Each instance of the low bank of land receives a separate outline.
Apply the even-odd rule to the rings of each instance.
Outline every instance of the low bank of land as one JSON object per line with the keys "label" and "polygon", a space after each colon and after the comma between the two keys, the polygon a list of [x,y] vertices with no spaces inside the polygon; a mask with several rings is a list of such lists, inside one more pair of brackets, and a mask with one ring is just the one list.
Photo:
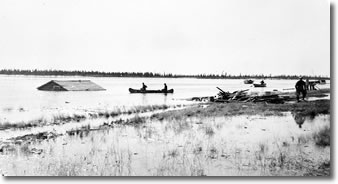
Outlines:
{"label": "low bank of land", "polygon": [[[0,143],[0,168],[3,175],[67,175],[76,176],[80,175],[147,176],[206,176],[217,175],[224,176],[228,175],[261,176],[330,176],[330,99],[319,99],[327,96],[328,90],[317,90],[307,95],[319,98],[312,101],[305,101],[299,102],[291,101],[281,104],[242,102],[218,103],[200,103],[180,109],[160,108],[166,110],[145,116],[137,111],[126,114],[136,116],[126,119],[113,119],[110,112],[88,119],[84,117],[79,120],[100,123],[97,127],[87,125],[78,129],[59,134],[41,133],[17,137]],[[66,124],[77,123],[70,120]]]}

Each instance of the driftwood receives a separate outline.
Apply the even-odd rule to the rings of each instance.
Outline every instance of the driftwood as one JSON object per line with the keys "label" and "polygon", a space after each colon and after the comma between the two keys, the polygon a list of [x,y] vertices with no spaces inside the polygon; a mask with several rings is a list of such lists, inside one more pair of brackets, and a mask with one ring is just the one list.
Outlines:
{"label": "driftwood", "polygon": [[[190,100],[197,101],[202,101],[217,102],[221,103],[240,102],[262,102],[278,104],[284,103],[288,101],[291,101],[295,99],[295,95],[290,97],[290,93],[281,93],[275,94],[267,93],[264,95],[251,95],[247,93],[249,89],[234,91],[235,92],[227,92],[218,87],[216,87],[219,91],[219,92],[216,97],[212,96],[202,97],[194,97]],[[288,90],[290,89],[286,89],[284,90]]]}
{"label": "driftwood", "polygon": [[215,87],[219,90],[220,90],[221,93],[225,94],[227,92],[224,92],[221,88],[217,87]]}
{"label": "driftwood", "polygon": [[250,89],[235,91],[231,93],[230,92],[226,92],[218,87],[215,87],[221,91],[218,94],[218,98],[217,98],[213,101],[218,102],[227,103],[232,101],[251,102],[259,102],[278,103],[284,103],[285,99],[285,98],[278,96],[280,95],[275,94],[258,96],[252,96],[247,93],[247,91]]}
{"label": "driftwood", "polygon": [[246,92],[250,89],[236,91],[232,92],[233,93],[223,91],[221,88],[217,87],[216,88],[221,91],[218,94],[218,98],[216,99],[220,100],[218,99],[227,100],[233,100],[240,99],[247,96]]}
{"label": "driftwood", "polygon": [[233,100],[234,100],[245,97],[246,96],[248,95],[244,92],[248,91],[248,88],[247,90],[243,90],[234,92],[236,94],[230,99]]}

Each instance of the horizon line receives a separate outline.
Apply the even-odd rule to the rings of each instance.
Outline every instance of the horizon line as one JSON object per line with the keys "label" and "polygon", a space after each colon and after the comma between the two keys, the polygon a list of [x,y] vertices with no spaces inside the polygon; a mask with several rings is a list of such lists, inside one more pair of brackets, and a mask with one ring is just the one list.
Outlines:
{"label": "horizon line", "polygon": [[[72,70],[50,69],[7,69],[3,68],[5,69],[0,69],[0,74],[6,74],[11,75],[15,74],[28,75],[34,75],[34,72],[36,72],[40,75],[51,75],[47,73],[57,72],[61,74],[56,75],[68,75],[64,73],[80,73],[77,75],[89,75],[93,74],[100,75],[112,75],[116,74],[137,75],[144,75],[140,77],[194,77],[207,78],[214,77],[218,78],[235,77],[256,77],[273,78],[280,77],[293,78],[297,77],[320,78],[330,78],[330,76],[320,75],[314,75],[292,74],[240,74],[232,74],[227,72],[217,73],[219,74],[214,73],[210,73],[188,74],[182,74],[167,72],[161,72],[163,73],[155,72],[143,72],[139,71],[129,72],[123,71],[125,72],[109,71],[110,72],[105,71],[91,70],[92,71],[84,70]],[[21,74],[25,72],[29,72],[31,73]],[[124,77],[122,76],[113,76],[116,77]],[[45,72],[48,74],[41,74]],[[6,73],[11,72],[13,73]]]}

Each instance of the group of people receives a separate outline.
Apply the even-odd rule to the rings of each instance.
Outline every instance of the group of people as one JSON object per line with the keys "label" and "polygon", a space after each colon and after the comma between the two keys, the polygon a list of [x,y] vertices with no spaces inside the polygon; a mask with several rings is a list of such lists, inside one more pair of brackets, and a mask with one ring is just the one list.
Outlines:
{"label": "group of people", "polygon": [[[142,84],[142,88],[141,89],[142,91],[146,91],[147,86],[143,83]],[[167,91],[168,89],[167,85],[168,84],[164,83],[164,89],[163,87],[162,91]]]}
{"label": "group of people", "polygon": [[[306,83],[303,79],[303,77],[301,77],[297,82],[295,86],[296,90],[296,95],[298,103],[300,100],[300,95],[302,95],[302,98],[304,101],[307,93],[307,90],[310,90],[314,87],[311,87],[310,83],[309,85],[309,81],[307,78]],[[142,87],[141,89],[142,91],[146,91],[147,87],[144,83],[142,83]],[[167,85],[168,84],[164,83],[164,89],[163,87],[162,91],[167,91],[168,89]],[[264,82],[262,79],[261,84],[264,84]]]}
{"label": "group of people", "polygon": [[315,87],[316,83],[314,81],[310,82],[309,79],[306,79],[306,89],[309,90],[316,90]]}
{"label": "group of people", "polygon": [[303,81],[303,77],[300,77],[300,78],[297,82],[295,86],[296,90],[296,95],[298,103],[299,101],[300,95],[302,95],[302,98],[304,101],[307,93],[307,90],[315,90],[315,83],[311,83],[307,78],[305,83],[305,81]]}

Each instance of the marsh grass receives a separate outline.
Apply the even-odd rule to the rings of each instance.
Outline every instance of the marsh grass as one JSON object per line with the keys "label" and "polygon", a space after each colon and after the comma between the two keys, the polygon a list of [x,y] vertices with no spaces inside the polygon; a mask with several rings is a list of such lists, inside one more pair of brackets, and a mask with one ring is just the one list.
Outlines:
{"label": "marsh grass", "polygon": [[[149,112],[159,110],[165,110],[171,107],[170,106],[166,105],[149,105],[147,106],[139,106],[133,107],[129,109],[122,108],[118,108],[114,110],[108,111],[110,110],[92,112],[84,114],[75,113],[73,114],[55,114],[50,117],[40,117],[40,118],[28,121],[12,122],[4,121],[6,122],[0,122],[0,130],[4,130],[13,128],[14,129],[19,129],[43,126],[48,125],[58,125],[73,122],[81,122],[88,119],[107,118],[112,118],[121,115],[129,114],[127,115]],[[127,123],[134,123],[136,124],[144,122],[140,117],[131,120]],[[172,108],[177,108],[174,105]]]}
{"label": "marsh grass", "polygon": [[211,126],[206,126],[204,127],[205,135],[206,135],[210,137],[214,135],[215,133],[214,128]]}
{"label": "marsh grass", "polygon": [[[118,145],[120,144],[118,140],[113,141],[115,146],[110,147],[104,152],[102,152],[99,147],[93,146],[90,150],[89,154],[85,157],[83,157],[76,161],[77,165],[71,165],[72,161],[68,160],[65,165],[69,168],[63,169],[66,171],[70,169],[73,170],[76,168],[79,168],[76,173],[75,173],[70,176],[78,176],[84,175],[92,176],[90,175],[97,176],[128,176],[132,174],[130,166],[131,166],[130,162],[132,162],[131,157],[132,153],[128,150],[121,150]],[[82,160],[85,161],[86,165],[82,164]],[[63,173],[58,173],[59,176],[63,176]],[[96,141],[93,141],[94,145],[95,145]],[[103,157],[100,156],[103,154]]]}
{"label": "marsh grass", "polygon": [[146,121],[146,117],[140,117],[140,116],[136,114],[135,116],[131,118],[126,120],[124,123],[124,124],[133,125],[137,125],[144,124]]}
{"label": "marsh grass", "polygon": [[[285,115],[279,112],[292,111],[305,114],[324,114],[330,112],[329,101],[321,101],[292,104],[239,103],[217,104],[209,104],[209,106],[202,106],[196,105],[185,109],[169,111],[155,114],[150,117],[143,117],[136,115],[129,119],[119,119],[106,123],[102,129],[84,126],[79,129],[70,131],[63,137],[57,137],[69,141],[66,146],[62,146],[60,142],[48,143],[43,154],[32,157],[24,162],[33,169],[24,171],[16,166],[12,168],[13,175],[45,175],[74,176],[128,176],[132,175],[179,176],[203,176],[216,174],[223,175],[260,175],[269,176],[273,175],[284,176],[305,175],[311,171],[317,175],[327,175],[324,171],[313,167],[317,165],[330,169],[329,164],[324,164],[304,154],[304,145],[325,138],[329,136],[329,128],[325,128],[317,133],[306,135],[293,135],[292,139],[277,139],[271,142],[247,143],[240,138],[233,140],[238,133],[245,133],[251,126],[247,129],[243,128],[246,123],[226,122],[227,116],[244,115],[261,115],[266,116]],[[79,148],[83,145],[81,152],[71,155],[72,150]],[[38,136],[43,140],[48,139],[49,134],[42,134]],[[145,108],[137,112],[144,112],[153,111],[154,108]],[[102,117],[111,116],[111,111],[104,111]],[[128,113],[137,111],[122,110],[117,113]],[[13,158],[9,163],[17,163],[17,159]],[[28,135],[24,140],[31,140]],[[138,133],[133,136],[133,130]],[[95,116],[100,117],[97,111]]]}
{"label": "marsh grass", "polygon": [[8,121],[0,123],[0,130],[4,130],[13,128],[16,129],[29,128],[34,127],[47,125],[48,124],[48,120],[45,120],[47,119],[40,117],[42,118],[40,118],[26,122],[22,121],[14,123],[8,122]]}
{"label": "marsh grass", "polygon": [[78,136],[82,139],[83,137],[87,137],[88,136],[90,131],[92,130],[90,124],[83,126],[78,129],[73,129],[69,131],[66,131],[66,133],[70,136]]}
{"label": "marsh grass", "polygon": [[29,155],[30,153],[29,144],[25,144],[20,147],[20,152],[24,154],[25,155]]}
{"label": "marsh grass", "polygon": [[168,131],[172,131],[176,134],[180,134],[186,131],[187,131],[191,130],[192,126],[190,122],[187,121],[174,120],[170,121],[171,122],[165,124],[165,130]]}
{"label": "marsh grass", "polygon": [[326,146],[330,146],[330,128],[329,126],[325,126],[325,127],[318,132],[317,132],[313,134],[313,138],[315,141],[316,145],[325,147]]}
{"label": "marsh grass", "polygon": [[[226,138],[217,141],[213,139],[220,135],[221,131],[214,131],[214,134],[207,140],[204,135],[207,127],[216,130],[217,125],[222,119],[203,120],[203,124],[195,124],[194,121],[182,121],[181,124],[190,127],[193,125],[201,128],[192,128],[182,131],[176,131],[173,129],[180,129],[177,121],[161,122],[167,125],[161,125],[162,129],[155,129],[148,118],[140,120],[137,116],[132,122],[136,122],[145,121],[143,128],[137,128],[132,124],[122,124],[112,129],[94,131],[88,131],[88,135],[81,137],[81,132],[69,136],[72,141],[68,143],[69,147],[60,148],[56,149],[54,144],[49,144],[41,155],[35,155],[29,163],[35,163],[36,166],[32,166],[31,171],[26,170],[24,175],[37,175],[78,176],[131,176],[135,175],[174,176],[205,176],[218,174],[223,175],[244,175],[285,176],[304,175],[319,162],[313,161],[309,162],[308,156],[304,155],[303,142],[297,143],[298,136],[295,136],[294,141],[290,141],[283,139],[277,139],[271,142],[260,142],[241,147],[238,144],[229,142]],[[134,143],[127,147],[127,142],[132,141],[132,135],[121,136],[126,134],[126,126],[131,127],[135,127],[135,131],[140,131],[143,136],[139,136],[137,143],[142,144],[147,149],[136,149]],[[74,154],[68,151],[79,144],[84,144],[85,150],[80,153]],[[186,135],[188,139],[183,139],[183,142],[176,142],[175,137],[181,137]],[[313,173],[326,175],[319,169],[315,167]],[[16,165],[15,173],[20,175],[22,171]],[[151,149],[151,145],[156,145],[160,144],[159,149]],[[160,138],[165,138],[161,142],[151,143]],[[84,130],[89,130],[93,128],[90,127],[83,127]],[[150,138],[152,138],[151,142],[145,142]],[[56,153],[47,153],[48,150]],[[157,126],[160,121],[154,124]],[[309,135],[306,139],[312,138]],[[327,165],[325,170],[329,170]],[[31,150],[27,149],[28,154]]]}
{"label": "marsh grass", "polygon": [[[153,114],[150,118],[161,120],[180,120],[195,117],[199,118],[204,117],[214,117],[225,116],[252,115],[275,116],[283,116],[285,112],[292,112],[300,114],[302,116],[307,116],[313,119],[313,118],[319,114],[330,114],[330,100],[318,100],[314,101],[290,104],[277,104],[255,103],[248,103],[236,102],[224,104],[209,104],[208,106],[202,105],[195,105],[188,108],[177,110],[173,110],[165,112]],[[51,119],[48,119],[43,117],[26,122],[23,121],[19,122],[0,122],[0,130],[3,130],[13,128],[26,128],[49,125],[50,124],[63,124],[71,122],[81,122],[87,119],[106,118],[114,117],[125,114],[135,114],[159,110],[165,110],[171,107],[170,106],[164,105],[151,105],[147,106],[137,106],[130,109],[121,108],[110,111],[109,110],[94,112],[86,114],[73,114],[69,115],[65,114],[61,114],[53,115]]]}
{"label": "marsh grass", "polygon": [[62,124],[73,121],[75,122],[79,122],[85,120],[87,117],[84,115],[78,114],[68,115],[58,114],[53,116],[51,121],[50,124]]}
{"label": "marsh grass", "polygon": [[185,119],[193,117],[212,117],[231,116],[246,115],[250,116],[254,115],[271,116],[281,116],[285,115],[285,112],[294,112],[299,114],[303,116],[309,116],[313,118],[320,114],[330,114],[330,100],[316,100],[318,101],[313,101],[297,103],[289,104],[291,103],[281,104],[253,103],[233,102],[234,103],[211,104],[207,107],[200,105],[196,105],[189,108],[178,110],[169,111],[155,114],[151,116],[151,118],[161,120],[170,120],[177,119],[175,120]]}
{"label": "marsh grass", "polygon": [[298,145],[302,145],[307,143],[311,140],[311,136],[307,135],[300,135],[297,139],[297,141]]}
{"label": "marsh grass", "polygon": [[177,149],[173,149],[173,150],[168,151],[168,156],[170,157],[174,157],[172,158],[179,156],[179,153]]}

